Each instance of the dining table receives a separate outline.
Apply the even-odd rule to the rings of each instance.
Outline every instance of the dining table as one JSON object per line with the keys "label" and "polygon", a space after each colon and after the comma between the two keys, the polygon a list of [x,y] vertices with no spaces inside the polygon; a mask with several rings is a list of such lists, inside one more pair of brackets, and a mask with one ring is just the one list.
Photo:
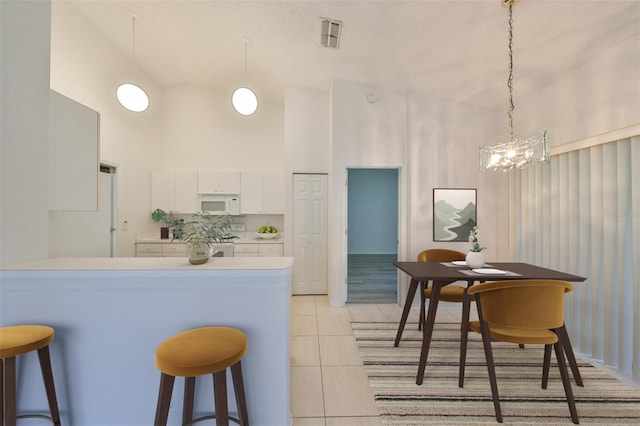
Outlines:
{"label": "dining table", "polygon": [[[572,282],[583,282],[587,278],[522,262],[491,262],[482,268],[471,269],[463,262],[432,262],[410,261],[394,261],[393,264],[411,278],[400,322],[394,343],[394,347],[398,347],[418,288],[422,290],[431,282],[431,293],[426,317],[422,325],[423,337],[421,352],[416,380],[416,385],[421,385],[423,381],[430,344],[434,326],[440,292],[442,288],[455,282],[466,282],[467,288],[477,282],[531,279],[561,280]],[[464,374],[463,367],[466,354],[466,343],[470,310],[470,298],[465,291],[461,329],[461,341],[459,386],[462,387]],[[562,328],[555,331],[563,333],[568,346],[564,348],[574,378],[579,386],[583,386],[582,381],[564,323]]]}

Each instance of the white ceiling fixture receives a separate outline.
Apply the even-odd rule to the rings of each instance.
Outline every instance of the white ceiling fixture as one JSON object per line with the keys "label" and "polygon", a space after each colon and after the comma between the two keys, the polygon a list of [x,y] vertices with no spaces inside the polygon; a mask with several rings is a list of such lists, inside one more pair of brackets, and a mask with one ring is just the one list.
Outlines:
{"label": "white ceiling fixture", "polygon": [[502,6],[509,9],[509,75],[507,83],[509,90],[509,107],[507,112],[509,120],[510,133],[508,137],[499,136],[495,138],[487,145],[479,145],[479,171],[508,171],[514,168],[522,169],[531,166],[550,162],[549,143],[546,130],[542,130],[535,136],[514,135],[513,126],[513,112],[514,108],[513,97],[513,20],[512,7],[520,0],[502,0]]}
{"label": "white ceiling fixture", "polygon": [[117,98],[121,105],[132,112],[143,112],[149,107],[149,98],[145,91],[139,86],[135,84],[135,28],[137,16],[134,12],[130,11],[128,12],[132,19],[132,82],[119,85],[116,91]]}
{"label": "white ceiling fixture", "polygon": [[325,47],[332,48],[338,48],[340,43],[340,38],[342,25],[341,21],[326,18],[322,18],[321,27],[321,45]]}
{"label": "white ceiling fixture", "polygon": [[[234,108],[239,114],[247,116],[252,115],[257,110],[258,104],[257,96],[255,94],[250,88],[244,87],[240,87],[233,92],[232,99],[232,103]],[[247,78],[247,47],[252,41],[246,37],[242,37],[245,47],[245,85]]]}

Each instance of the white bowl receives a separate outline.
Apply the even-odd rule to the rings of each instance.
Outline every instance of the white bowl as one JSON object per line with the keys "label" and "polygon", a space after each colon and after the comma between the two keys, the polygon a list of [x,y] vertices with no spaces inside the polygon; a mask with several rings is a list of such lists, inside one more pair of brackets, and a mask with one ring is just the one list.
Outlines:
{"label": "white bowl", "polygon": [[278,232],[274,233],[260,233],[256,232],[256,235],[261,238],[266,239],[272,239],[276,237],[279,233]]}

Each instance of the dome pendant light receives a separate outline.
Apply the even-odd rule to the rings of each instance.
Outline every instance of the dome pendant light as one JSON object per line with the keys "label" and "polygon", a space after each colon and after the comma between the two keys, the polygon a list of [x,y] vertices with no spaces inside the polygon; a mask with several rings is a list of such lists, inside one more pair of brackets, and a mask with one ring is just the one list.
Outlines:
{"label": "dome pendant light", "polygon": [[[240,87],[233,92],[232,99],[232,103],[234,108],[239,114],[247,116],[252,115],[257,110],[258,102],[257,97],[251,89],[246,87]],[[247,47],[250,42],[249,38],[243,37],[243,39],[245,46],[245,82],[247,78]]]}
{"label": "dome pendant light", "polygon": [[[143,112],[149,107],[149,98],[145,91],[133,82],[130,83],[124,83],[118,86],[116,93],[117,99],[123,107],[133,112]],[[137,15],[130,11],[129,13],[132,18],[133,27],[132,34],[132,72],[133,76],[132,81],[135,81],[135,26]]]}

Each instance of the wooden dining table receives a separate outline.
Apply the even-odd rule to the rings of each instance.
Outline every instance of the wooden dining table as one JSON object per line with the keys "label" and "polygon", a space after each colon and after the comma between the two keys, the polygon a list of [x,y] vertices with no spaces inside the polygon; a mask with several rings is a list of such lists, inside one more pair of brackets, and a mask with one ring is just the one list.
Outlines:
{"label": "wooden dining table", "polygon": [[[423,381],[439,298],[440,292],[443,287],[457,281],[467,282],[467,288],[477,282],[508,280],[535,279],[561,280],[572,282],[583,282],[587,278],[521,262],[491,262],[483,268],[485,273],[476,272],[465,265],[458,265],[452,262],[393,261],[396,267],[411,277],[411,280],[394,344],[394,348],[399,346],[403,331],[416,293],[418,288],[423,289],[431,282],[431,292],[427,314],[422,328],[423,334],[423,339],[419,364],[416,380],[416,384],[421,385]],[[459,386],[462,387],[464,374],[462,362],[466,356],[466,343],[470,310],[470,300],[465,291],[465,298],[461,328],[461,341]],[[565,325],[556,331],[563,333],[568,346],[565,350],[574,378],[579,386],[583,385]],[[498,270],[491,274],[491,269]]]}

